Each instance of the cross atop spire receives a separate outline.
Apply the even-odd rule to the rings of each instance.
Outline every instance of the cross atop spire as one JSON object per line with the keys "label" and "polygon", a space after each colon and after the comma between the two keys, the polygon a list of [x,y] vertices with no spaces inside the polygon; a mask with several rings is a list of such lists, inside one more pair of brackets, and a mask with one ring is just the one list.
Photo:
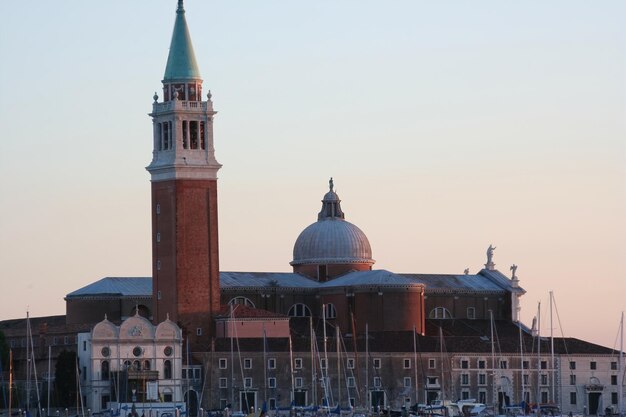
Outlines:
{"label": "cross atop spire", "polygon": [[184,13],[183,0],[178,0],[177,12],[181,12]]}

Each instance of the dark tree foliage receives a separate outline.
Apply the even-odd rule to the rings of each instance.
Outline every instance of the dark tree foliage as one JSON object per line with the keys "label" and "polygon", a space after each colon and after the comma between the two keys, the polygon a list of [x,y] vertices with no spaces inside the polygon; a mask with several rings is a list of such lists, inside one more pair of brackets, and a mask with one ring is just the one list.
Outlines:
{"label": "dark tree foliage", "polygon": [[77,391],[76,383],[77,361],[77,356],[75,352],[71,352],[64,350],[58,355],[55,368],[55,378],[54,387],[55,397],[58,402],[57,406],[66,407],[70,407],[75,404]]}
{"label": "dark tree foliage", "polygon": [[7,371],[9,367],[9,347],[4,334],[1,330],[0,333],[0,361],[1,367],[3,371]]}

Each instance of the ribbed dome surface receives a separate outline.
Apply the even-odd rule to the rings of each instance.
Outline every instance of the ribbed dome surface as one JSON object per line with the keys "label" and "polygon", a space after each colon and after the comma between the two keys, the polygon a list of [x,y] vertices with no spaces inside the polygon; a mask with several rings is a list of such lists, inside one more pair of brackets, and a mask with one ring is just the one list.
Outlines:
{"label": "ribbed dome surface", "polygon": [[308,264],[331,264],[364,263],[373,264],[371,247],[366,235],[356,226],[351,223],[339,218],[326,218],[310,225],[302,231],[295,243],[291,265]]}

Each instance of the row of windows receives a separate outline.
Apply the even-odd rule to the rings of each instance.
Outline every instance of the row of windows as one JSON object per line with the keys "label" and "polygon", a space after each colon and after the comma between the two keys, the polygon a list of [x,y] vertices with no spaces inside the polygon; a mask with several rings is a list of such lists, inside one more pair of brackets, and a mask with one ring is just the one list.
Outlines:
{"label": "row of windows", "polygon": [[[218,363],[219,369],[228,369],[228,358],[219,358]],[[243,358],[243,369],[252,369],[252,358]],[[303,369],[303,358],[294,358],[294,369]],[[346,361],[346,369],[355,369],[355,358],[348,358]],[[374,369],[381,369],[382,366],[382,362],[380,358],[373,358],[372,363]],[[267,365],[268,369],[276,369],[276,358],[269,358],[267,361]],[[404,359],[404,369],[411,369],[411,359]],[[320,358],[320,366],[323,370],[327,368],[326,358]]]}
{"label": "row of windows", "polygon": [[[201,121],[192,121],[182,120],[182,144],[184,149],[206,149],[205,128],[205,123]],[[169,150],[173,149],[173,137],[172,133],[173,129],[171,120],[165,122],[157,123],[156,127],[157,143],[157,147],[159,151],[164,150]]]}
{"label": "row of windows", "polygon": [[[55,336],[51,338],[39,338],[34,336],[32,340],[34,346],[39,346],[40,340],[43,340],[44,346],[70,345],[75,343],[75,336]],[[9,343],[11,348],[18,348],[20,347],[25,348],[27,344],[27,338],[21,338],[19,339],[11,339]]]}
{"label": "row of windows", "polygon": [[[577,392],[573,391],[574,392],[570,392],[570,404],[572,405],[576,405],[577,403]],[[612,392],[611,395],[611,404],[614,405],[618,405],[618,392]]]}
{"label": "row of windows", "polygon": [[[135,361],[125,360],[123,363],[123,369],[126,371],[147,371],[151,370],[151,361],[147,360],[142,361],[136,360]],[[109,380],[111,376],[110,364],[108,360],[105,360],[100,362],[100,374],[101,380]],[[163,379],[172,379],[172,362],[169,360],[165,360],[163,363]],[[86,378],[86,371],[83,373],[83,377]]]}
{"label": "row of windows", "polygon": [[[294,388],[300,389],[305,387],[305,378],[301,377],[294,377]],[[267,379],[267,388],[277,388],[277,380],[274,376]],[[355,377],[348,377],[346,382],[348,388],[356,388],[356,381]],[[219,379],[219,388],[229,388],[228,382],[228,378],[223,377]],[[253,388],[253,379],[247,376],[244,380],[244,388]],[[373,387],[378,388],[382,387],[382,382],[381,377],[373,377]],[[412,377],[405,377],[403,380],[403,387],[412,387]],[[324,378],[320,378],[320,383],[324,384]],[[326,383],[329,383],[328,377]]]}
{"label": "row of windows", "polygon": [[[590,361],[589,364],[589,369],[592,370],[597,370],[597,365],[598,365],[596,361]],[[576,370],[577,368],[577,363],[574,361],[570,361],[569,364],[569,369],[572,370]],[[618,370],[618,364],[615,360],[610,363],[610,369],[613,370]]]}
{"label": "row of windows", "polygon": [[[434,307],[429,313],[429,319],[453,319],[451,312],[447,308],[443,307]],[[466,310],[466,319],[476,319],[476,311],[475,307],[468,307]]]}

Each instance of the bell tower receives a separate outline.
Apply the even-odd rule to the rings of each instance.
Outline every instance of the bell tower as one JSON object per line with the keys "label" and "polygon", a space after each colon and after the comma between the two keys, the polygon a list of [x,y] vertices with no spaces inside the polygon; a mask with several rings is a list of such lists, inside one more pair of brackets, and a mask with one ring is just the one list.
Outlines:
{"label": "bell tower", "polygon": [[153,123],[153,158],[147,169],[151,176],[152,221],[153,319],[156,324],[164,321],[168,316],[182,327],[193,351],[205,351],[209,349],[209,341],[214,332],[213,317],[220,307],[217,194],[217,172],[221,166],[215,159],[213,141],[213,119],[215,114],[210,91],[206,96],[206,101],[202,101],[202,81],[196,60],[185,16],[183,1],[179,0],[167,63],[163,80],[163,101],[155,93],[151,115]]}

